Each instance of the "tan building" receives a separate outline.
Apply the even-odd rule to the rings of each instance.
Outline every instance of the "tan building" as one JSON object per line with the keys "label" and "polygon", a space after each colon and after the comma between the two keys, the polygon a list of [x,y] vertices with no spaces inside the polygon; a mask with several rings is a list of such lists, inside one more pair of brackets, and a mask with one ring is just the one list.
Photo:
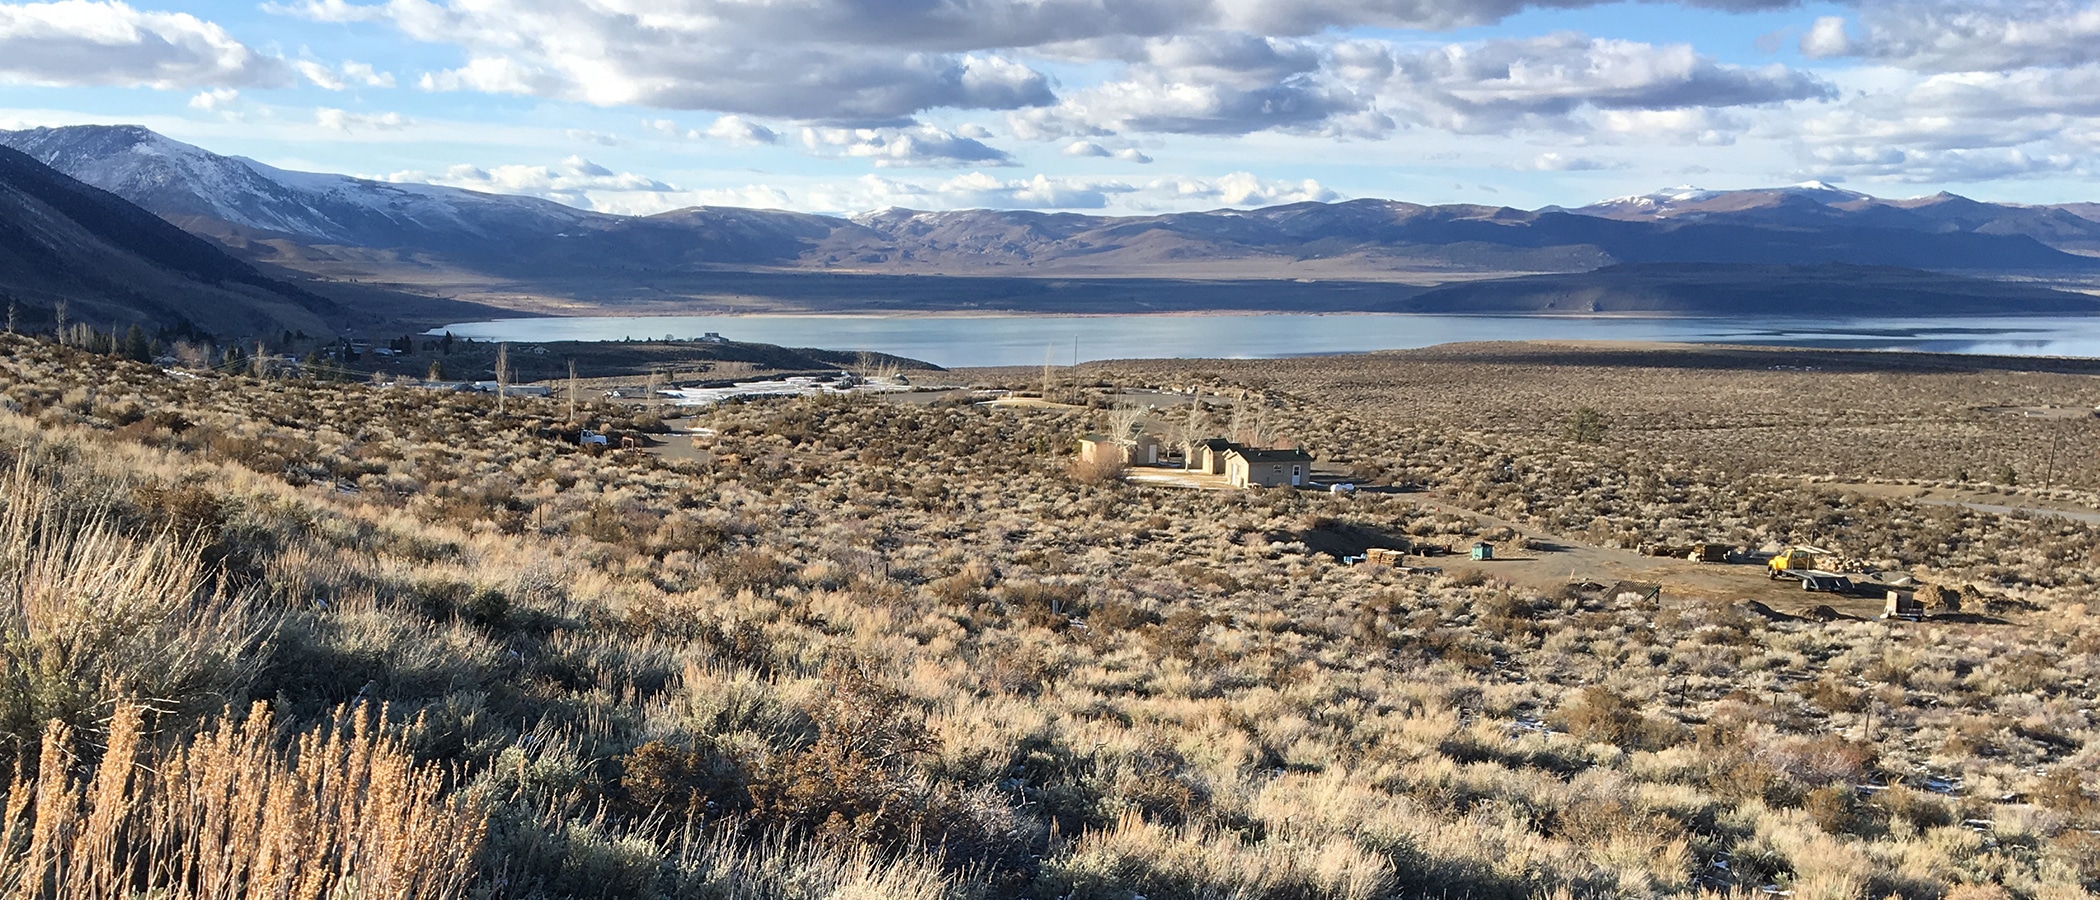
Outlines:
{"label": "tan building", "polygon": [[1083,462],[1094,463],[1104,460],[1113,460],[1123,465],[1157,465],[1160,457],[1160,442],[1151,435],[1140,435],[1136,438],[1120,440],[1097,434],[1088,434],[1080,439],[1079,456]]}
{"label": "tan building", "polygon": [[1303,486],[1310,483],[1312,456],[1303,450],[1292,449],[1261,450],[1234,446],[1224,453],[1225,474],[1229,483],[1236,487],[1271,486]]}
{"label": "tan building", "polygon": [[1213,438],[1195,443],[1191,448],[1188,463],[1188,469],[1214,475],[1225,475],[1225,456],[1235,445],[1229,441],[1219,438]]}

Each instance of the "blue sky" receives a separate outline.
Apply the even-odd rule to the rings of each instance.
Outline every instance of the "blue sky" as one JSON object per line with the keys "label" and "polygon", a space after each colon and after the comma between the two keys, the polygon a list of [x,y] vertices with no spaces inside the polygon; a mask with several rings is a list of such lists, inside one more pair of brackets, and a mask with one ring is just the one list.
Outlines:
{"label": "blue sky", "polygon": [[606,211],[646,213],[696,204],[767,206],[825,212],[978,206],[1137,212],[1373,196],[1427,203],[1577,204],[1685,183],[1722,190],[1821,179],[1886,197],[1949,191],[2023,203],[2090,201],[2100,142],[2100,2],[1791,3],[1771,0],[1583,4],[1582,0],[551,0],[278,0],[268,3],[63,1],[0,4],[0,128],[130,121],[212,150],[291,168],[533,194]]}

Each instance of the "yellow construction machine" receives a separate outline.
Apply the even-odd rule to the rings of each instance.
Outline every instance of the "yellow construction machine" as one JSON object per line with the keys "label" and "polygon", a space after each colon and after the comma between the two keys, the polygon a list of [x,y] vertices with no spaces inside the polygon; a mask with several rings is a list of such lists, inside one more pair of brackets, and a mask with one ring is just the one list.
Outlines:
{"label": "yellow construction machine", "polygon": [[1785,550],[1768,560],[1768,577],[1775,580],[1783,576],[1798,577],[1805,573],[1819,569],[1819,562],[1825,561],[1836,563],[1836,555],[1827,550],[1809,546],[1796,546]]}

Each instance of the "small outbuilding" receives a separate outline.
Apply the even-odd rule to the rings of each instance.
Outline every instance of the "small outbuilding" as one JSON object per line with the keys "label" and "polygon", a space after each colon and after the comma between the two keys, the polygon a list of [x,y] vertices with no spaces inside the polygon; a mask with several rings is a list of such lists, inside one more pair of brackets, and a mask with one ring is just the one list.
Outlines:
{"label": "small outbuilding", "polygon": [[1477,542],[1471,546],[1471,559],[1478,561],[1493,560],[1493,545],[1486,542]]}
{"label": "small outbuilding", "polygon": [[1079,454],[1081,461],[1088,463],[1111,461],[1124,465],[1157,465],[1160,457],[1160,442],[1152,435],[1140,435],[1134,438],[1120,439],[1097,434],[1088,434],[1080,439]]}
{"label": "small outbuilding", "polygon": [[1234,487],[1271,486],[1285,486],[1298,487],[1308,483],[1313,457],[1304,450],[1294,449],[1263,450],[1234,446],[1225,452],[1225,474],[1229,483]]}
{"label": "small outbuilding", "polygon": [[1226,453],[1236,446],[1230,441],[1220,438],[1211,438],[1196,443],[1192,446],[1188,462],[1190,469],[1213,475],[1226,475]]}

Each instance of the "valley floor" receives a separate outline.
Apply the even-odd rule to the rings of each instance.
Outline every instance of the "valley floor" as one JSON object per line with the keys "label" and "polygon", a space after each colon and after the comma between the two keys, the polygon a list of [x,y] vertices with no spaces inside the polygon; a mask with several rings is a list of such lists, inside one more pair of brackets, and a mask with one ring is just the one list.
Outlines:
{"label": "valley floor", "polygon": [[[926,374],[925,380],[1033,395],[1035,403],[989,404],[977,393],[800,397],[699,407],[669,435],[665,410],[602,395],[544,400],[163,369],[0,335],[0,626],[0,760],[17,770],[0,809],[0,884],[74,885],[51,896],[175,892],[206,871],[230,873],[219,896],[263,897],[296,880],[315,896],[477,897],[1264,898],[1695,896],[2074,898],[2100,891],[2100,547],[2090,522],[1932,502],[2089,510],[2100,498],[2100,418],[2006,413],[2100,405],[2100,377],[1985,360],[1823,353],[1809,372],[1790,351],[1508,344],[1271,361],[1141,361]],[[1077,436],[1124,422],[1303,448],[1363,491],[1190,490],[1074,463]],[[1920,621],[1880,620],[1847,601],[1825,622],[1751,563],[1704,564],[1639,555],[1645,544],[1725,543],[1741,559],[1802,543],[1914,580],[1936,606]],[[1508,559],[1427,558],[1435,573],[1344,563],[1361,548],[1479,541]],[[614,436],[605,449],[576,444],[583,426]]]}

